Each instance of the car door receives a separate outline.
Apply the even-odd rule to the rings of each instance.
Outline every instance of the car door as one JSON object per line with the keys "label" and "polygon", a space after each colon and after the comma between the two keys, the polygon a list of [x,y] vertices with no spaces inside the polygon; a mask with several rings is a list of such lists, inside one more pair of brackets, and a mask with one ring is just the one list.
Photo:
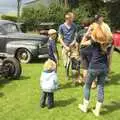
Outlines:
{"label": "car door", "polygon": [[5,51],[4,45],[6,40],[5,39],[4,29],[0,26],[0,53],[6,52]]}
{"label": "car door", "polygon": [[7,24],[3,24],[3,27],[6,33],[6,34],[2,36],[1,45],[2,43],[1,50],[2,52],[6,52],[6,47],[7,43],[11,41],[16,40],[14,37],[14,33],[18,32],[19,31],[17,25],[13,23],[5,23]]}

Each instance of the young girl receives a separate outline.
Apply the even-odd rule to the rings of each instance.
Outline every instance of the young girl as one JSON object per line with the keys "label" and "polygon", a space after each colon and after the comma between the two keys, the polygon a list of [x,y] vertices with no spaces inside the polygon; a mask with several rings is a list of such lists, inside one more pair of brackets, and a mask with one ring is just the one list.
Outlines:
{"label": "young girl", "polygon": [[47,99],[48,109],[52,108],[53,106],[54,108],[54,92],[58,87],[58,80],[56,70],[56,63],[53,61],[49,59],[49,60],[46,61],[44,65],[44,71],[42,73],[40,80],[40,85],[42,89],[42,93],[40,102],[40,106],[43,108],[44,108],[46,103],[46,99]]}

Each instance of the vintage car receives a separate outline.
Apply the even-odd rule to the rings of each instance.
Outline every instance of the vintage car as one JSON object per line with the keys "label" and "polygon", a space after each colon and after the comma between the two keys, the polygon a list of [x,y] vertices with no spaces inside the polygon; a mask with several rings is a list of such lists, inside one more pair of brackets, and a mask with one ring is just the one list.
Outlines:
{"label": "vintage car", "polygon": [[48,36],[48,30],[51,29],[55,29],[59,26],[55,23],[53,22],[44,22],[39,24],[39,29],[38,30],[40,34],[40,35],[44,35]]}
{"label": "vintage car", "polygon": [[4,20],[0,20],[0,57],[14,57],[18,59],[21,63],[29,63],[32,59],[33,58],[47,58],[48,56],[48,37],[43,35],[37,35],[33,34],[23,33],[20,28],[16,23],[10,21]]}

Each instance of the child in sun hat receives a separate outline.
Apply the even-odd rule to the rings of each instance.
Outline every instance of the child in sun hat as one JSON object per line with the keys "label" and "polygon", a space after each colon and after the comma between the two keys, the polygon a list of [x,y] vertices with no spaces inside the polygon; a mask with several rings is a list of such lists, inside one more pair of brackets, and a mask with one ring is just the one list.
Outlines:
{"label": "child in sun hat", "polygon": [[43,108],[44,108],[46,103],[46,98],[47,100],[48,109],[52,108],[53,106],[54,108],[54,92],[58,87],[58,80],[56,70],[56,63],[52,60],[48,59],[45,63],[44,65],[44,69],[41,75],[40,81],[40,85],[42,89],[42,93],[40,102],[40,106]]}
{"label": "child in sun hat", "polygon": [[51,29],[48,31],[49,39],[49,47],[48,45],[49,51],[49,59],[53,60],[56,64],[58,61],[58,53],[56,44],[57,32],[55,29]]}

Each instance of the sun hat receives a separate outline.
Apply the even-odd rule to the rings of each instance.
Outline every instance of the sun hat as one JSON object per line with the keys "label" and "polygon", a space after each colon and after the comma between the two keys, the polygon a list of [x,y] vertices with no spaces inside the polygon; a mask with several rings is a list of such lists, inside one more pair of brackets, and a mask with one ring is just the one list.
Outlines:
{"label": "sun hat", "polygon": [[50,29],[48,32],[49,35],[56,34],[58,32],[54,29]]}

